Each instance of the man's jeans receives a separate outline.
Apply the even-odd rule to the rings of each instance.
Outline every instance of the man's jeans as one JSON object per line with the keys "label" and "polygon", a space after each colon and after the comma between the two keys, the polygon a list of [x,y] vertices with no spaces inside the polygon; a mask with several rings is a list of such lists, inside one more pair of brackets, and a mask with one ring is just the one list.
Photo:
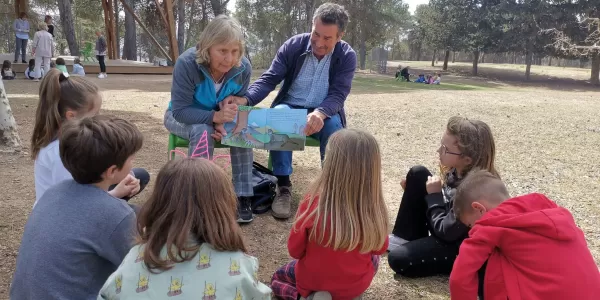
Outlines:
{"label": "man's jeans", "polygon": [[[337,114],[324,120],[324,126],[320,131],[310,136],[320,141],[320,151],[321,163],[324,159],[326,146],[331,135],[342,128],[341,120],[339,114]],[[292,164],[292,151],[271,151],[271,154],[273,170],[274,175],[281,176],[291,175],[293,171]],[[290,106],[283,104],[273,107],[277,109],[290,109]],[[308,112],[312,112],[313,109],[309,109]]]}

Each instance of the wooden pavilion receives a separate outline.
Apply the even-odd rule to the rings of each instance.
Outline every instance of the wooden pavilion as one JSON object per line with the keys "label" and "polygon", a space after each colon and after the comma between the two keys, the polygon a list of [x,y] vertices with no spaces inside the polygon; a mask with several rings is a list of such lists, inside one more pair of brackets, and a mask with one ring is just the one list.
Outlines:
{"label": "wooden pavilion", "polygon": [[[174,0],[155,0],[159,12],[166,29],[169,42],[168,52],[156,39],[148,29],[141,21],[139,17],[131,7],[123,0],[119,0],[123,6],[124,9],[132,15],[137,23],[150,38],[153,43],[167,59],[174,63],[178,57],[179,52],[175,30],[175,23],[173,11],[174,4]],[[112,0],[101,0],[103,9],[105,24],[105,37],[107,41],[108,51],[107,55],[110,60],[118,60],[117,54],[116,27],[113,2]],[[28,12],[29,8],[29,0],[14,0],[15,15],[18,17],[22,12]]]}

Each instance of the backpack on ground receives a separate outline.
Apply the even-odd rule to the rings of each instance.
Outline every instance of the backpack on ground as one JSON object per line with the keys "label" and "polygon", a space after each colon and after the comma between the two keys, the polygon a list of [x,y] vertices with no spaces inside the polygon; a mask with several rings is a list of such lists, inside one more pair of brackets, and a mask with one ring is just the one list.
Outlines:
{"label": "backpack on ground", "polygon": [[262,214],[268,212],[274,199],[275,199],[277,187],[277,178],[274,176],[272,171],[257,162],[253,162],[252,177],[252,182],[254,194],[252,198],[252,210],[254,214]]}

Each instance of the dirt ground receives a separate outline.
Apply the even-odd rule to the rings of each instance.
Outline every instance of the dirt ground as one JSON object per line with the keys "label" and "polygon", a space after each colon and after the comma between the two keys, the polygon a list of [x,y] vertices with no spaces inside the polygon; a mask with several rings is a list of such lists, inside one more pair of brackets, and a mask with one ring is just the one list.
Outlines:
{"label": "dirt ground", "polygon": [[[457,114],[483,120],[491,126],[496,140],[497,166],[513,195],[535,192],[544,193],[570,210],[584,232],[596,262],[600,263],[600,230],[597,219],[600,214],[600,163],[600,90],[585,88],[549,88],[553,83],[524,87],[496,81],[448,76],[444,78],[447,87],[417,86],[411,83],[399,83],[388,77],[361,74],[357,76],[357,84],[346,103],[350,127],[367,130],[378,138],[383,154],[384,191],[389,210],[389,217],[392,224],[402,195],[400,181],[410,166],[421,164],[436,169],[436,149],[448,118]],[[162,122],[163,114],[169,100],[171,76],[129,76],[112,75],[106,80],[89,78],[101,86],[104,102],[101,113],[117,115],[135,123],[144,132],[144,145],[135,162],[136,166],[145,167],[153,177],[167,160],[167,133]],[[26,151],[19,155],[0,155],[0,299],[8,299],[8,292],[24,226],[34,201],[33,164]],[[259,216],[252,224],[243,227],[253,255],[260,259],[260,279],[268,284],[273,271],[289,260],[286,243],[292,221],[277,221],[268,214]],[[366,295],[365,299],[449,299],[446,276],[423,279],[395,278],[384,257],[376,277]],[[4,82],[25,148],[29,147],[37,99],[38,83],[22,80]],[[318,149],[310,148],[294,154],[294,199],[296,204],[310,181],[319,170]],[[255,160],[266,164],[267,152],[255,150]],[[152,188],[152,183],[134,202],[143,203]],[[274,94],[261,105],[268,105]],[[476,88],[455,88],[469,85]]]}

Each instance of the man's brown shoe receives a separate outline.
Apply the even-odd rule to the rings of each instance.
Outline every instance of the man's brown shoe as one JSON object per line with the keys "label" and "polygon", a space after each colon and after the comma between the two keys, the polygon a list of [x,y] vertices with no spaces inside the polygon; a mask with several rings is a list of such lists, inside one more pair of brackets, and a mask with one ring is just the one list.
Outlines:
{"label": "man's brown shoe", "polygon": [[291,187],[282,186],[278,188],[278,192],[272,204],[272,214],[275,218],[282,219],[288,219],[291,215],[291,204],[292,198]]}

